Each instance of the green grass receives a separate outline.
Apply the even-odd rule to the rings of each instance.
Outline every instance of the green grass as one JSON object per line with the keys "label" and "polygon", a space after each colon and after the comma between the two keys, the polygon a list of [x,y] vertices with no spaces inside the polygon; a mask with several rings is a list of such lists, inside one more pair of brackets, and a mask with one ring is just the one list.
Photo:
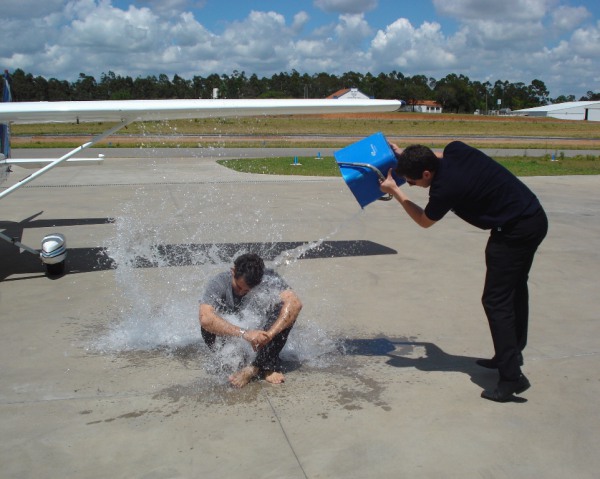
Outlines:
{"label": "green grass", "polygon": [[[273,175],[329,176],[340,176],[340,172],[334,159],[329,157],[318,159],[307,157],[298,157],[298,166],[293,165],[294,157],[278,157],[273,158],[217,160],[218,164],[239,172]],[[547,155],[543,157],[500,157],[494,158],[517,176],[550,176],[573,175],[595,175],[600,174],[600,156],[587,155],[570,158],[558,156],[553,162],[551,156]]]}
{"label": "green grass", "polygon": [[[219,118],[133,123],[101,143],[101,147],[205,147],[306,147],[334,148],[346,146],[355,138],[362,138],[379,131],[391,140],[399,143],[414,142],[415,136],[420,142],[436,148],[443,147],[449,138],[466,139],[474,147],[488,147],[572,149],[576,148],[591,149],[600,148],[600,122],[571,121],[534,117],[502,117],[446,114],[428,115],[401,112],[395,113],[336,116],[328,115],[315,116],[307,115],[272,117],[267,116],[232,118]],[[20,148],[51,147],[76,147],[81,143],[67,136],[87,137],[106,131],[112,124],[99,122],[74,124],[14,124],[12,128],[14,146]]]}
{"label": "green grass", "polygon": [[[381,131],[387,136],[434,135],[467,136],[490,136],[513,135],[546,137],[591,138],[600,139],[600,122],[566,121],[552,118],[526,117],[490,117],[470,115],[440,114],[425,117],[421,114],[400,112],[388,114],[371,114],[343,116],[324,115],[320,116],[306,115],[272,117],[268,116],[229,118],[216,118],[146,122],[135,122],[118,133],[133,135],[229,135],[233,134],[253,136],[274,135],[307,135],[316,134],[364,136],[370,132]],[[112,124],[97,122],[98,123],[46,124],[16,124],[12,126],[13,135],[96,134],[105,131]]]}
{"label": "green grass", "polygon": [[294,166],[294,157],[277,157],[273,158],[245,159],[221,160],[217,160],[217,163],[233,170],[241,172],[260,174],[281,175],[324,176],[340,176],[339,169],[334,159],[324,157],[321,159],[306,157],[297,157],[299,165]]}
{"label": "green grass", "polygon": [[512,157],[496,158],[496,160],[502,164],[517,176],[551,176],[574,175],[595,175],[600,174],[600,156],[584,155],[568,158],[560,155],[553,160],[548,154],[546,156],[537,158],[527,157]]}

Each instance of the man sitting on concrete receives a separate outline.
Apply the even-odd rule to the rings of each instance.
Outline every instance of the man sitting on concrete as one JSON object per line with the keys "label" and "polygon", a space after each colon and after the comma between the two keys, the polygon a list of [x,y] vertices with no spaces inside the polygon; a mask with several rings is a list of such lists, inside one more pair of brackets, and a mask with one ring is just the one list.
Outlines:
{"label": "man sitting on concrete", "polygon": [[[216,351],[225,344],[237,338],[247,341],[257,353],[253,361],[230,376],[229,380],[234,387],[242,388],[254,378],[261,376],[269,383],[278,384],[284,382],[284,376],[281,371],[279,355],[286,343],[289,334],[302,308],[300,300],[287,284],[275,271],[265,268],[263,260],[258,255],[250,253],[242,255],[235,259],[233,268],[229,271],[223,272],[210,279],[200,300],[199,315],[202,336],[211,351]],[[253,309],[262,319],[262,325],[254,329],[243,329],[222,316],[238,315],[247,309]],[[271,298],[266,304],[264,298]]]}

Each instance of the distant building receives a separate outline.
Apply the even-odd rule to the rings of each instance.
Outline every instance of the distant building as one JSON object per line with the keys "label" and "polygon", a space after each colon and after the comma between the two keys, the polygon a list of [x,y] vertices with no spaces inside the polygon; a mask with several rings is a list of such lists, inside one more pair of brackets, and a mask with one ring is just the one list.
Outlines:
{"label": "distant building", "polygon": [[370,97],[361,92],[356,88],[350,88],[344,89],[339,90],[331,95],[326,98],[328,99],[370,99]]}
{"label": "distant building", "polygon": [[567,102],[537,107],[513,111],[512,113],[516,115],[546,117],[551,117],[560,119],[594,121],[600,121],[600,101],[577,101],[573,102]]}
{"label": "distant building", "polygon": [[409,102],[401,108],[401,111],[406,111],[426,113],[442,113],[442,105],[436,101],[428,100],[418,100],[413,103]]}

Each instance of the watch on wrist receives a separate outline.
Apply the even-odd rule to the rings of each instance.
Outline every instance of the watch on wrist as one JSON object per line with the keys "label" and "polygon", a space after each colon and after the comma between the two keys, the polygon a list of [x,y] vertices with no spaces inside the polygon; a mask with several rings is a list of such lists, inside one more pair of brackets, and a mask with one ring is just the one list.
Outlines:
{"label": "watch on wrist", "polygon": [[247,331],[244,329],[240,328],[239,331],[239,336],[242,338],[244,338],[244,336]]}

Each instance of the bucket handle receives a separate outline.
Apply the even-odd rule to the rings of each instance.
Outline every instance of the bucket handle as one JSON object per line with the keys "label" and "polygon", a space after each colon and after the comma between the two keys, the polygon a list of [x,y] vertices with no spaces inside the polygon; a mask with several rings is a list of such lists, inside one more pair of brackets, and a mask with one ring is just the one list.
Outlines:
{"label": "bucket handle", "polygon": [[[373,165],[367,163],[345,162],[338,162],[338,166],[355,167],[359,167],[371,169],[373,171],[377,174],[380,180],[385,181],[386,178],[378,168]],[[386,201],[390,201],[394,197],[388,193],[383,195],[377,200]]]}

